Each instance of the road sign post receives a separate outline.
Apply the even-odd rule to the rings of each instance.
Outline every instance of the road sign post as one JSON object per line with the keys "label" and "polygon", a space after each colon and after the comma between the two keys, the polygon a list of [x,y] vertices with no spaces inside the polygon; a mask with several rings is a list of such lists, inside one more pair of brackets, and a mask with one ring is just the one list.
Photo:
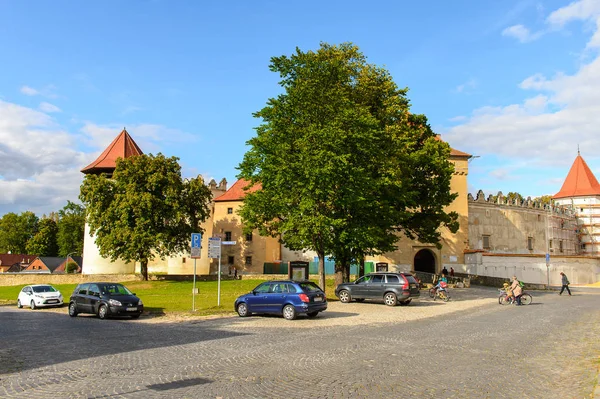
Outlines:
{"label": "road sign post", "polygon": [[209,245],[208,249],[209,253],[209,258],[218,258],[218,272],[217,270],[218,276],[218,306],[220,306],[220,297],[221,275],[221,237],[209,237]]}
{"label": "road sign post", "polygon": [[197,271],[196,266],[196,258],[200,257],[201,251],[201,247],[202,233],[191,233],[191,256],[194,260],[194,270],[193,281],[192,304],[192,311],[195,311],[195,297],[197,293],[196,282],[196,275]]}

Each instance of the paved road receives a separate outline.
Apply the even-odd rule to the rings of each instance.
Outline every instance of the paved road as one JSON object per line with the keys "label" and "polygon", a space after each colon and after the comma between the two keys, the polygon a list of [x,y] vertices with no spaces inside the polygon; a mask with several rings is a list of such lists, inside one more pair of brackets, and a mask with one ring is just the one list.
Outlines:
{"label": "paved road", "polygon": [[[0,398],[348,398],[352,397],[465,398],[589,398],[594,385],[600,353],[600,291],[560,297],[555,293],[535,293],[534,305],[520,307],[499,305],[492,299],[488,301],[457,295],[455,303],[441,304],[424,300],[413,306],[392,308],[402,319],[405,312],[431,314],[431,309],[439,309],[437,316],[403,322],[365,323],[377,314],[389,316],[390,309],[381,304],[358,304],[345,314],[343,304],[336,304],[336,310],[321,315],[317,328],[311,328],[311,320],[286,321],[276,317],[228,318],[178,323],[149,323],[127,320],[102,321],[92,317],[69,318],[65,313],[19,310],[13,307],[0,307]],[[478,301],[474,307],[458,308],[468,301]],[[493,298],[495,291],[479,291]],[[449,313],[453,306],[461,311]]]}

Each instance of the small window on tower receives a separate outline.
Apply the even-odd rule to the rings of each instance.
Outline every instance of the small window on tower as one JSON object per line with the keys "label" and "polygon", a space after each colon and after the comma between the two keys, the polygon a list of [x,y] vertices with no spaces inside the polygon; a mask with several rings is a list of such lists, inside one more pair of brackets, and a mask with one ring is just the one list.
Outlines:
{"label": "small window on tower", "polygon": [[228,264],[230,265],[234,264],[234,256],[228,256]]}
{"label": "small window on tower", "polygon": [[559,252],[561,252],[562,254],[563,250],[563,242],[561,239],[559,242]]}
{"label": "small window on tower", "polygon": [[232,241],[232,233],[230,232],[225,232],[225,241]]}
{"label": "small window on tower", "polygon": [[233,212],[233,208],[229,207],[228,209],[227,207],[227,214],[232,214]]}
{"label": "small window on tower", "polygon": [[252,241],[252,233],[247,233],[245,237],[246,241]]}
{"label": "small window on tower", "polygon": [[245,264],[247,265],[251,265],[252,263],[252,257],[250,256],[246,256],[245,260]]}
{"label": "small window on tower", "polygon": [[528,250],[533,250],[533,239],[532,237],[528,237],[527,242]]}

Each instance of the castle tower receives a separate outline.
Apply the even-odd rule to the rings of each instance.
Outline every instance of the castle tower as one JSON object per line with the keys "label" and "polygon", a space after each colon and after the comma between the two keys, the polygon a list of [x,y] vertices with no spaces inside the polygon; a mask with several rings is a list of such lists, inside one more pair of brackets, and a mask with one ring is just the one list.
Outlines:
{"label": "castle tower", "polygon": [[[122,131],[104,151],[100,155],[96,160],[80,171],[85,174],[105,174],[111,177],[116,167],[116,160],[119,158],[126,158],[137,155],[143,155],[142,151],[124,128]],[[98,248],[95,243],[95,237],[90,236],[90,229],[86,222],[85,229],[83,256],[85,260],[82,272],[84,274],[125,274],[134,273],[135,269],[135,262],[126,263],[122,261],[111,262],[110,259],[101,256]]]}
{"label": "castle tower", "polygon": [[557,204],[565,206],[572,206],[576,214],[578,225],[578,232],[581,238],[581,250],[586,255],[597,256],[600,252],[600,185],[592,172],[578,151],[578,154],[559,192],[552,197]]}

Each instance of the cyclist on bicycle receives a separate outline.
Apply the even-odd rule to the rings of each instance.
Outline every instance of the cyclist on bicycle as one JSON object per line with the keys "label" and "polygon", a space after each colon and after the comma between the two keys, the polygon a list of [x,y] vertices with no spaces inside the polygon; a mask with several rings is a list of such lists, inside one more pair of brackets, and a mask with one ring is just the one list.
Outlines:
{"label": "cyclist on bicycle", "polygon": [[513,280],[510,288],[511,288],[512,291],[516,301],[516,305],[521,305],[521,301],[522,289],[520,285],[519,281],[516,276],[513,276]]}

